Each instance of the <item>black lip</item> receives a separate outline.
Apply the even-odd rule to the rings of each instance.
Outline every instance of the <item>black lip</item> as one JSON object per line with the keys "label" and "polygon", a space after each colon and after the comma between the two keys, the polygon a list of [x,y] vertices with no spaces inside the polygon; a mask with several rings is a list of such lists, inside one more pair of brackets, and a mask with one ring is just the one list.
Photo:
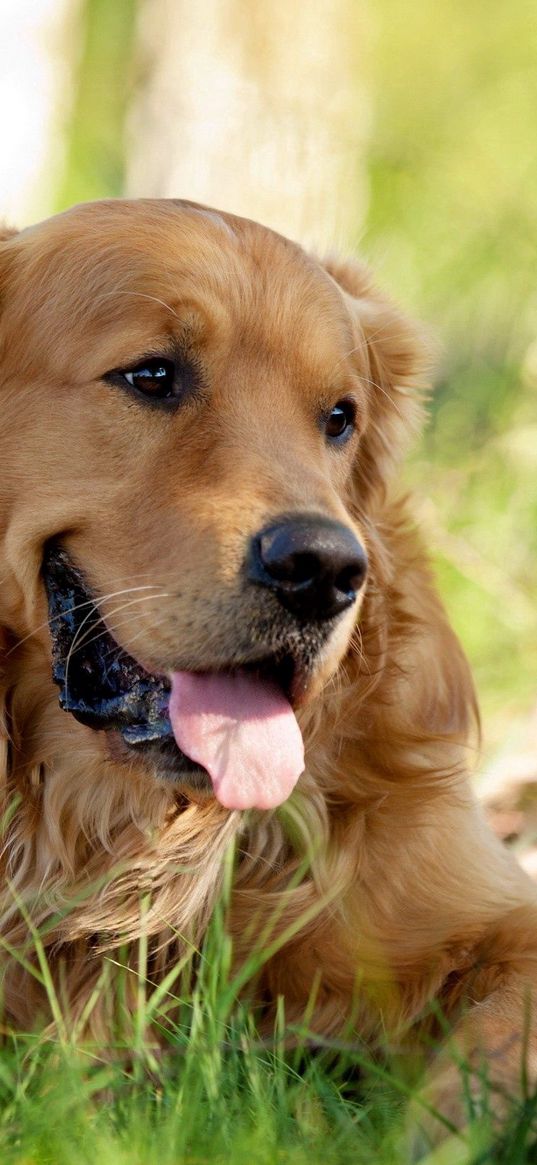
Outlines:
{"label": "black lip", "polygon": [[60,690],[60,706],[85,725],[97,730],[118,729],[127,743],[132,745],[173,737],[168,711],[170,685],[166,679],[150,674],[118,646],[108,631],[80,573],[59,546],[47,546],[43,564],[43,577],[48,598],[52,651],[52,676]]}

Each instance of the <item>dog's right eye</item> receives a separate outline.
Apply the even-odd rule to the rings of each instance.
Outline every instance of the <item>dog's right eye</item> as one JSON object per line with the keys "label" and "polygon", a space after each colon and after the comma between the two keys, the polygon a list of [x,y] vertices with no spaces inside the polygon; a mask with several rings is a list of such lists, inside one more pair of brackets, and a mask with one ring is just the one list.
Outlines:
{"label": "dog's right eye", "polygon": [[113,387],[122,389],[141,403],[166,411],[175,411],[184,402],[197,394],[203,384],[203,374],[199,363],[188,355],[178,353],[175,359],[160,355],[143,357],[137,363],[114,369],[105,373],[102,379]]}
{"label": "dog's right eye", "polygon": [[155,400],[169,399],[175,395],[175,365],[171,360],[159,357],[145,360],[130,370],[119,370],[119,375],[123,376],[129,385],[145,396]]}
{"label": "dog's right eye", "polygon": [[160,355],[146,357],[133,364],[123,367],[118,367],[104,374],[102,379],[112,386],[125,390],[140,402],[167,411],[175,411],[182,403],[198,394],[204,383],[202,370],[198,361],[187,354],[178,353],[175,359]]}

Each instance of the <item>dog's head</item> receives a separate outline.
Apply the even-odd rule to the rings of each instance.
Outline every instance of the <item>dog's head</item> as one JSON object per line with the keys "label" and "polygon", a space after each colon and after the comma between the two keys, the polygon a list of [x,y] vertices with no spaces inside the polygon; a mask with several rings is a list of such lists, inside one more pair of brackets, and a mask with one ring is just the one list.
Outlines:
{"label": "dog's head", "polygon": [[336,670],[348,647],[367,583],[368,515],[419,413],[415,381],[423,352],[413,329],[371,286],[361,266],[316,262],[291,242],[249,221],[172,200],[87,204],[4,240],[0,247],[0,378],[2,483],[0,497],[0,623],[11,647],[30,636],[51,659],[63,706],[88,728],[103,733],[119,764],[136,754],[151,771],[190,783],[203,782],[209,769],[218,798],[230,806],[271,806],[285,798],[301,770],[300,740],[292,708],[313,700]]}

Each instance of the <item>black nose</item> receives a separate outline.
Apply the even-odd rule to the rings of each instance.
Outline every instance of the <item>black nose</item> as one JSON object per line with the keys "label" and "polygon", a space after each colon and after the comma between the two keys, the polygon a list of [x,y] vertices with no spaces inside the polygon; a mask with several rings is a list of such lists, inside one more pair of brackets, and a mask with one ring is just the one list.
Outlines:
{"label": "black nose", "polygon": [[285,518],[259,532],[252,541],[249,568],[249,576],[252,581],[273,591],[283,606],[301,619],[323,621],[335,617],[352,605],[365,578],[367,567],[365,551],[351,530],[342,524],[322,517],[305,515],[292,518]]}

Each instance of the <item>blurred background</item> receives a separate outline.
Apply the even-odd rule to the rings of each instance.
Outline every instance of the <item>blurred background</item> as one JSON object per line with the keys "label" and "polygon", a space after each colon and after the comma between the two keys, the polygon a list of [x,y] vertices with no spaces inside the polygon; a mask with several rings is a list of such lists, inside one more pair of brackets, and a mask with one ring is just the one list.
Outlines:
{"label": "blurred background", "polygon": [[282,0],[86,0],[0,0],[0,217],[20,227],[80,200],[123,195],[183,196],[253,217],[315,248],[359,252],[373,263],[381,284],[429,325],[441,344],[437,383],[429,427],[408,468],[407,483],[417,494],[417,516],[432,547],[439,582],[452,619],[474,666],[485,721],[485,769],[529,762],[537,779],[537,62],[537,9],[533,0],[412,0],[315,0],[294,4]]}

